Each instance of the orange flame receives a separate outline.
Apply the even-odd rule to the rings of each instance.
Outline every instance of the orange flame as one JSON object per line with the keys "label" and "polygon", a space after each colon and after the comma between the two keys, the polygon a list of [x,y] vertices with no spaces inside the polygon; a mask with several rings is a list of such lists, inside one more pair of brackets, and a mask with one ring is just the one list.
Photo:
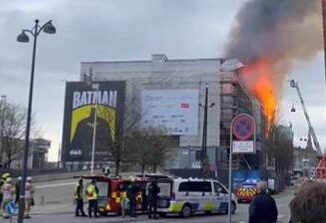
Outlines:
{"label": "orange flame", "polygon": [[243,69],[242,74],[245,84],[249,89],[254,96],[258,99],[260,103],[262,108],[263,114],[265,116],[266,122],[265,132],[266,136],[270,135],[273,125],[275,121],[275,113],[277,109],[277,103],[278,103],[273,86],[273,82],[271,78],[273,76],[274,70],[270,62],[262,59]]}

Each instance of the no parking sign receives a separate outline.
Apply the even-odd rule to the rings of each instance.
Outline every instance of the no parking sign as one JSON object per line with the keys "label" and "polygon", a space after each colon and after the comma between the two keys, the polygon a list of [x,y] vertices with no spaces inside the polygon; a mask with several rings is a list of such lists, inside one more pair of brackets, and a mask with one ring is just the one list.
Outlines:
{"label": "no parking sign", "polygon": [[247,114],[238,114],[232,121],[231,126],[230,137],[231,143],[232,153],[255,153],[255,146],[256,126],[253,117]]}
{"label": "no parking sign", "polygon": [[14,202],[10,202],[7,204],[6,211],[8,215],[13,215],[15,213],[16,207],[15,203]]}

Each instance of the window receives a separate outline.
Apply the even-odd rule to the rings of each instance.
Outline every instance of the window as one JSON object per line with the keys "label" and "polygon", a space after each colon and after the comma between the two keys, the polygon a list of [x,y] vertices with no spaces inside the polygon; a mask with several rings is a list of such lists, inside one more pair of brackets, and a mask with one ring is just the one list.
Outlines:
{"label": "window", "polygon": [[185,192],[189,191],[189,182],[184,182],[180,183],[179,187],[179,191],[181,192]]}
{"label": "window", "polygon": [[202,181],[192,181],[190,182],[182,182],[179,186],[179,191],[182,192],[210,192],[212,191],[211,182],[207,181],[208,182]]}
{"label": "window", "polygon": [[108,193],[108,183],[106,182],[97,182],[96,184],[99,190],[99,197],[107,197]]}
{"label": "window", "polygon": [[160,190],[159,196],[161,197],[166,196],[170,196],[171,194],[171,183],[162,183],[164,182],[160,183],[162,182],[158,183],[158,188],[159,186]]}
{"label": "window", "polygon": [[222,193],[227,194],[228,193],[224,187],[218,183],[216,182],[214,182],[214,189],[215,193]]}

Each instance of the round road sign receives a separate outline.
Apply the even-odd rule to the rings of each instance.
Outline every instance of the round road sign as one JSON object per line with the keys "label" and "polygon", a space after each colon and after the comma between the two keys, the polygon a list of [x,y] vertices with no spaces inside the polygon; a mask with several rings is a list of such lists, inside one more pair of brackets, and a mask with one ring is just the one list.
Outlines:
{"label": "round road sign", "polygon": [[253,119],[250,115],[244,114],[239,114],[241,115],[237,115],[233,120],[231,126],[233,135],[234,135],[236,139],[241,140],[247,140],[251,138],[254,135],[255,131],[255,123]]}

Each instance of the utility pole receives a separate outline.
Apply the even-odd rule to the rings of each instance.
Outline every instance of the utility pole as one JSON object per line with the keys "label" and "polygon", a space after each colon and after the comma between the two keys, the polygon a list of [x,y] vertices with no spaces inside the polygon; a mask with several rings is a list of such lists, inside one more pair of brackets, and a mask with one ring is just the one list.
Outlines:
{"label": "utility pole", "polygon": [[202,154],[201,158],[202,170],[202,174],[203,178],[208,178],[209,172],[209,162],[207,154],[207,119],[208,107],[212,107],[216,104],[214,103],[210,103],[212,104],[208,105],[208,87],[206,87],[205,92],[205,104],[203,105],[200,104],[200,106],[204,108],[204,117],[203,126],[202,145]]}

